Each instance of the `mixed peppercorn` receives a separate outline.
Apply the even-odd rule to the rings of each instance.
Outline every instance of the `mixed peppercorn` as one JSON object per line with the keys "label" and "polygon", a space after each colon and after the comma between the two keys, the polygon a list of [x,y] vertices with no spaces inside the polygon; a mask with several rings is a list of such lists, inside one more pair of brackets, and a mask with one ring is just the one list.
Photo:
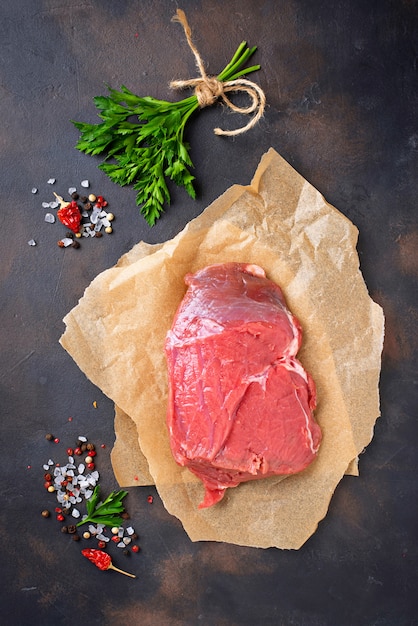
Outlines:
{"label": "mixed peppercorn", "polygon": [[[97,548],[81,552],[94,562],[94,557],[105,559],[105,563],[111,563],[110,556],[105,551],[113,543],[126,556],[139,552],[138,535],[129,523],[130,516],[124,509],[121,503],[127,492],[113,492],[104,501],[99,503],[99,473],[96,467],[97,453],[96,446],[83,436],[79,436],[74,446],[66,449],[67,463],[63,465],[50,459],[43,465],[44,473],[44,488],[50,493],[55,495],[57,502],[54,508],[55,519],[60,523],[61,533],[70,535],[73,541],[85,541],[94,542]],[[54,443],[60,443],[60,439],[49,432],[45,439]],[[51,518],[51,512],[45,508],[40,514],[45,518]],[[89,522],[94,516],[97,512],[97,523]],[[125,573],[112,566],[99,568],[101,569],[113,569]],[[86,505],[87,513],[83,514],[79,509]]]}
{"label": "mixed peppercorn", "polygon": [[[113,222],[115,218],[114,214],[108,211],[108,201],[101,195],[96,196],[93,192],[88,195],[80,195],[75,187],[69,187],[68,192],[70,198],[68,202],[61,196],[54,192],[55,200],[48,202],[42,202],[42,207],[46,209],[58,209],[56,215],[48,211],[45,215],[45,221],[51,224],[55,223],[56,217],[68,230],[63,238],[56,243],[62,248],[79,248],[81,238],[101,238],[104,233],[109,234],[113,233]],[[89,181],[85,180],[80,183],[84,187],[89,187]],[[36,241],[32,238],[28,243],[32,246],[36,246]],[[53,185],[57,180],[49,179],[48,184]],[[32,193],[37,195],[38,189],[34,186]]]}

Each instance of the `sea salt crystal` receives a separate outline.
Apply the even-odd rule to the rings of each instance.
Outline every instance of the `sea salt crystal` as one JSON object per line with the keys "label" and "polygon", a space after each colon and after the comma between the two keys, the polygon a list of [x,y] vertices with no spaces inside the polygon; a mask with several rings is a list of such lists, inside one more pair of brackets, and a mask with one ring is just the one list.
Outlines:
{"label": "sea salt crystal", "polygon": [[87,438],[84,436],[79,436],[78,439],[80,442],[85,443],[87,442]]}
{"label": "sea salt crystal", "polygon": [[45,216],[45,222],[53,224],[56,220],[54,215],[50,213],[46,213]]}
{"label": "sea salt crystal", "polygon": [[53,185],[51,184],[55,184],[56,180],[55,178],[52,178],[48,179],[47,183]]}
{"label": "sea salt crystal", "polygon": [[44,470],[48,470],[49,469],[49,465],[45,464],[44,463],[43,468]]}
{"label": "sea salt crystal", "polygon": [[79,474],[83,474],[85,470],[85,465],[82,463],[80,463],[78,467],[78,470]]}
{"label": "sea salt crystal", "polygon": [[28,242],[28,245],[31,246],[36,246],[36,241],[34,239],[30,239]]}
{"label": "sea salt crystal", "polygon": [[48,463],[49,466],[54,465],[54,462],[51,458],[50,460],[49,458]]}
{"label": "sea salt crystal", "polygon": [[74,462],[74,457],[70,456],[68,458],[69,464],[73,464]]}
{"label": "sea salt crystal", "polygon": [[93,490],[89,489],[91,490],[86,490],[85,494],[83,495],[85,495],[85,499],[88,500],[90,499],[93,494]]}
{"label": "sea salt crystal", "polygon": [[124,548],[126,547],[123,541],[122,541],[118,543],[117,546],[119,548]]}
{"label": "sea salt crystal", "polygon": [[42,202],[42,208],[49,208],[49,202]]}
{"label": "sea salt crystal", "polygon": [[118,531],[118,537],[123,537],[124,531],[124,530],[121,526]]}
{"label": "sea salt crystal", "polygon": [[128,535],[133,535],[135,531],[134,532],[134,528],[130,526],[130,527],[127,528],[126,531]]}
{"label": "sea salt crystal", "polygon": [[84,481],[80,481],[78,484],[81,490],[88,488],[90,485],[90,483],[86,480],[82,480]]}
{"label": "sea salt crystal", "polygon": [[75,475],[75,474],[73,470],[74,469],[69,469],[67,472],[68,475],[72,477]]}
{"label": "sea salt crystal", "polygon": [[91,224],[95,224],[97,223],[100,211],[100,209],[94,208],[92,211],[90,218],[90,221],[93,223]]}
{"label": "sea salt crystal", "polygon": [[80,511],[77,510],[79,509],[73,508],[71,513],[74,518],[79,518],[80,516]]}
{"label": "sea salt crystal", "polygon": [[35,187],[33,187],[31,191],[32,194],[36,194],[38,191],[39,190]]}
{"label": "sea salt crystal", "polygon": [[77,191],[76,187],[70,187],[68,190],[68,194],[71,195]]}
{"label": "sea salt crystal", "polygon": [[100,533],[96,535],[96,538],[101,541],[108,542],[109,542],[110,538],[105,535],[101,533]]}
{"label": "sea salt crystal", "polygon": [[51,201],[49,204],[49,208],[54,209],[58,208],[59,204],[57,201]]}
{"label": "sea salt crystal", "polygon": [[94,526],[93,525],[89,525],[88,528],[89,532],[94,535],[98,534],[97,533],[97,528]]}
{"label": "sea salt crystal", "polygon": [[124,545],[129,545],[131,543],[132,539],[129,537],[124,537],[123,540]]}
{"label": "sea salt crystal", "polygon": [[103,221],[100,219],[99,218],[94,228],[95,233],[96,232],[98,232],[102,229],[103,225]]}
{"label": "sea salt crystal", "polygon": [[92,478],[97,481],[99,478],[99,472],[96,470],[92,472],[91,475]]}
{"label": "sea salt crystal", "polygon": [[70,496],[69,498],[69,502],[72,504],[76,504],[76,500],[74,496]]}
{"label": "sea salt crystal", "polygon": [[81,181],[81,183],[80,183],[83,188],[88,188],[89,186],[89,182],[86,178],[86,180]]}

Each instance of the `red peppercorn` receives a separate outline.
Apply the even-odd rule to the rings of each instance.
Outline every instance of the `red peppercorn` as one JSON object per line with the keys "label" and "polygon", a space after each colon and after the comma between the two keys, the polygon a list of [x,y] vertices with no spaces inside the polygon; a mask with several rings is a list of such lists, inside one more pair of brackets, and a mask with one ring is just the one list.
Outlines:
{"label": "red peppercorn", "polygon": [[151,495],[149,495],[147,499],[148,503],[153,503],[153,496]]}
{"label": "red peppercorn", "polygon": [[120,539],[117,535],[114,535],[111,539],[113,542],[118,543]]}
{"label": "red peppercorn", "polygon": [[60,441],[60,439],[59,438],[55,438],[54,441],[54,443],[58,444]]}
{"label": "red peppercorn", "polygon": [[63,514],[61,513],[57,515],[56,520],[62,522],[60,521],[64,521],[64,519],[65,519]]}
{"label": "red peppercorn", "polygon": [[68,456],[73,456],[74,450],[72,448],[68,448],[67,451]]}
{"label": "red peppercorn", "polygon": [[56,513],[62,513],[62,508],[58,507],[56,507],[55,510]]}
{"label": "red peppercorn", "polygon": [[61,482],[61,486],[66,487],[68,484],[68,480],[64,480]]}
{"label": "red peppercorn", "polygon": [[74,450],[74,454],[78,456],[80,456],[82,453],[82,451],[80,447],[76,447]]}
{"label": "red peppercorn", "polygon": [[132,547],[132,551],[136,553],[139,552],[140,548],[138,545],[133,545]]}
{"label": "red peppercorn", "polygon": [[87,449],[89,450],[89,454],[92,458],[93,457],[97,455],[97,452],[93,449],[90,450],[87,445]]}
{"label": "red peppercorn", "polygon": [[102,549],[106,547],[106,543],[105,542],[101,540],[101,541],[98,542],[98,548]]}
{"label": "red peppercorn", "polygon": [[50,481],[46,481],[44,484],[45,489],[47,489],[52,486],[52,482]]}
{"label": "red peppercorn", "polygon": [[90,463],[88,463],[87,466],[88,469],[93,470],[95,468],[95,464],[92,462]]}

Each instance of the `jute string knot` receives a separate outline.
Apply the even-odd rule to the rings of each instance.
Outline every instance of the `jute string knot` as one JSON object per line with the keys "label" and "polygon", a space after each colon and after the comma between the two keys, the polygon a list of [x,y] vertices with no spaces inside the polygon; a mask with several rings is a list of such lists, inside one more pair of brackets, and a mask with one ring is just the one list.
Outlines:
{"label": "jute string knot", "polygon": [[[255,126],[264,113],[266,101],[264,92],[256,83],[244,78],[227,81],[219,81],[216,77],[207,75],[200,55],[191,38],[191,30],[184,11],[177,9],[176,16],[173,17],[173,21],[178,22],[182,25],[189,46],[195,56],[196,64],[200,73],[200,77],[186,80],[175,80],[170,83],[170,87],[174,89],[183,89],[189,87],[194,87],[196,97],[201,108],[212,105],[219,97],[233,111],[242,114],[256,113],[246,125],[235,130],[227,131],[220,128],[214,128],[214,134],[231,136],[243,134]],[[235,105],[225,94],[232,92],[244,92],[250,97],[250,104],[245,107]]]}

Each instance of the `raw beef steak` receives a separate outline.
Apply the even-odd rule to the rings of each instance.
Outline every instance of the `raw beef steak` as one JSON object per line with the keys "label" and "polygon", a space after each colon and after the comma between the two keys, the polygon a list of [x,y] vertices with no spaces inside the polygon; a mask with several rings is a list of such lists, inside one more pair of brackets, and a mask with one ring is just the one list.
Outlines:
{"label": "raw beef steak", "polygon": [[287,309],[281,289],[266,277],[263,269],[255,265],[234,263],[212,265],[185,277],[188,290],[176,313],[172,328],[167,335],[165,346],[169,380],[169,397],[167,417],[172,452],[177,463],[188,468],[201,479],[205,487],[205,496],[199,508],[211,506],[222,499],[226,489],[242,482],[279,474],[293,474],[306,468],[316,456],[321,438],[321,431],[312,414],[316,404],[315,383],[295,357],[300,347],[302,335],[299,322]]}

